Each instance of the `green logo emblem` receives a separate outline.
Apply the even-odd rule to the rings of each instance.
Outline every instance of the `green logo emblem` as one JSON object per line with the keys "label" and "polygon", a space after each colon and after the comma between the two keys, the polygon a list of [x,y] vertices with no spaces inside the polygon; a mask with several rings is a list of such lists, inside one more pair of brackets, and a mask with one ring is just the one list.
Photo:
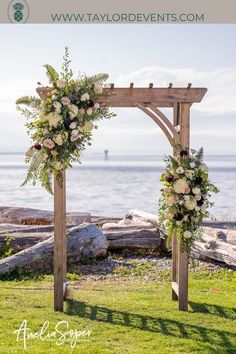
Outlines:
{"label": "green logo emblem", "polygon": [[28,20],[29,14],[29,9],[28,5],[25,0],[12,0],[8,8],[8,17],[11,23],[24,23]]}

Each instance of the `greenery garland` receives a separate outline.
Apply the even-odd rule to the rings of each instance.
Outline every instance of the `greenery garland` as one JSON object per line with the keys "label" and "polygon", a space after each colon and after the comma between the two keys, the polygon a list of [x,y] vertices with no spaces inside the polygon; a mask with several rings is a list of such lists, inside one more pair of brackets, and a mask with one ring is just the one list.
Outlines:
{"label": "greenery garland", "polygon": [[208,170],[207,166],[203,161],[203,149],[198,150],[200,151],[184,149],[179,146],[177,147],[177,157],[167,156],[164,161],[166,165],[166,170],[162,175],[160,180],[165,184],[161,191],[161,197],[159,201],[159,221],[164,226],[168,233],[168,241],[172,239],[173,234],[177,234],[182,250],[186,250],[190,252],[193,242],[201,236],[201,227],[203,218],[210,217],[208,210],[213,204],[209,199],[212,193],[219,192],[218,188],[208,180]]}
{"label": "greenery garland", "polygon": [[61,184],[63,180],[63,171],[72,165],[72,161],[79,161],[81,151],[84,150],[86,145],[91,145],[92,134],[92,130],[98,127],[92,122],[103,119],[109,119],[116,114],[109,112],[108,107],[101,107],[96,101],[99,96],[103,94],[103,87],[105,82],[108,78],[108,74],[100,74],[89,77],[83,74],[76,79],[73,78],[74,74],[70,67],[69,51],[66,46],[63,59],[64,59],[60,76],[57,72],[51,65],[46,64],[44,66],[52,88],[48,93],[46,99],[41,99],[27,96],[20,98],[16,101],[18,111],[27,118],[26,126],[33,143],[26,153],[26,157],[25,161],[29,166],[28,174],[22,186],[31,181],[35,184],[38,179],[46,190],[52,194],[51,179],[51,175],[55,175],[57,179]]}

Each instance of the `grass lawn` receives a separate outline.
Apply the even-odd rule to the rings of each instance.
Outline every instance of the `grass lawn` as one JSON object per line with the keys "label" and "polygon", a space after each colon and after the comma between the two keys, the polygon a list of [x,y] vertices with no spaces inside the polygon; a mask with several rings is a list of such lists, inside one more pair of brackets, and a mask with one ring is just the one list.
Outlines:
{"label": "grass lawn", "polygon": [[[222,269],[212,272],[190,272],[189,297],[189,312],[178,312],[177,303],[171,300],[170,272],[162,270],[158,273],[156,279],[147,279],[139,274],[134,274],[131,278],[127,271],[122,274],[122,268],[113,275],[95,280],[87,279],[72,281],[73,287],[71,294],[71,299],[66,301],[64,313],[54,313],[53,308],[53,284],[51,276],[43,276],[42,278],[17,281],[2,281],[0,285],[0,354],[21,353],[109,353],[113,354],[138,353],[163,353],[236,353],[236,273],[226,269]],[[27,339],[27,350],[23,350],[23,333],[19,342],[16,342],[16,335],[12,332],[19,328],[23,320],[27,320],[27,326],[32,332],[39,331],[45,321],[49,321],[49,328],[48,332],[52,333],[55,329],[55,325],[60,321],[68,321],[69,329],[91,331],[90,336],[79,337],[75,347],[71,348],[72,337],[67,336],[62,346],[55,345],[58,338],[34,339]],[[62,322],[63,332],[68,331]]]}

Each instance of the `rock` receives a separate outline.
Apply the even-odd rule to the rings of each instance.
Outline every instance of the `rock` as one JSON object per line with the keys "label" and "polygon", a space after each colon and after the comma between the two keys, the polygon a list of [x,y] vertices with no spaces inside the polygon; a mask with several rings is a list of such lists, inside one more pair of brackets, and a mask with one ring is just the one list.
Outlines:
{"label": "rock", "polygon": [[[28,273],[34,271],[52,271],[53,257],[54,238],[53,236],[12,256],[0,260],[0,274],[7,274],[15,271],[26,272]],[[93,223],[88,225],[84,225],[72,227],[67,234],[67,260],[71,262],[78,262],[81,258],[90,257],[98,257],[106,255],[108,244],[106,238],[100,230]]]}
{"label": "rock", "polygon": [[[50,225],[54,223],[54,216],[53,212],[49,211],[45,211],[41,210],[28,208],[6,207],[0,207],[0,223],[16,224],[31,225]],[[91,216],[89,213],[69,212],[67,213],[66,222],[70,224],[78,225],[85,222],[91,222]]]}

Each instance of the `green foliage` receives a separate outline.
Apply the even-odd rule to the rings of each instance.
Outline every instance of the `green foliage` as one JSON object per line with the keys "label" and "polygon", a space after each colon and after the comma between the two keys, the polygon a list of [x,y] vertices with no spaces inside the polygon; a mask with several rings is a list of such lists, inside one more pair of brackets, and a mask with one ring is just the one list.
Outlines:
{"label": "green foliage", "polygon": [[61,74],[62,77],[68,84],[73,77],[73,72],[70,67],[71,59],[70,61],[69,52],[69,48],[67,47],[65,47],[65,50],[63,58],[63,62]]}
{"label": "green foliage", "polygon": [[14,237],[13,237],[10,235],[6,235],[1,245],[0,250],[0,259],[3,258],[7,257],[13,254],[14,250],[11,246],[13,241],[14,241]]}
{"label": "green foliage", "polygon": [[42,66],[46,68],[46,74],[48,78],[50,83],[54,85],[55,85],[57,80],[59,79],[59,75],[55,69],[50,65],[48,64],[46,64]]}

